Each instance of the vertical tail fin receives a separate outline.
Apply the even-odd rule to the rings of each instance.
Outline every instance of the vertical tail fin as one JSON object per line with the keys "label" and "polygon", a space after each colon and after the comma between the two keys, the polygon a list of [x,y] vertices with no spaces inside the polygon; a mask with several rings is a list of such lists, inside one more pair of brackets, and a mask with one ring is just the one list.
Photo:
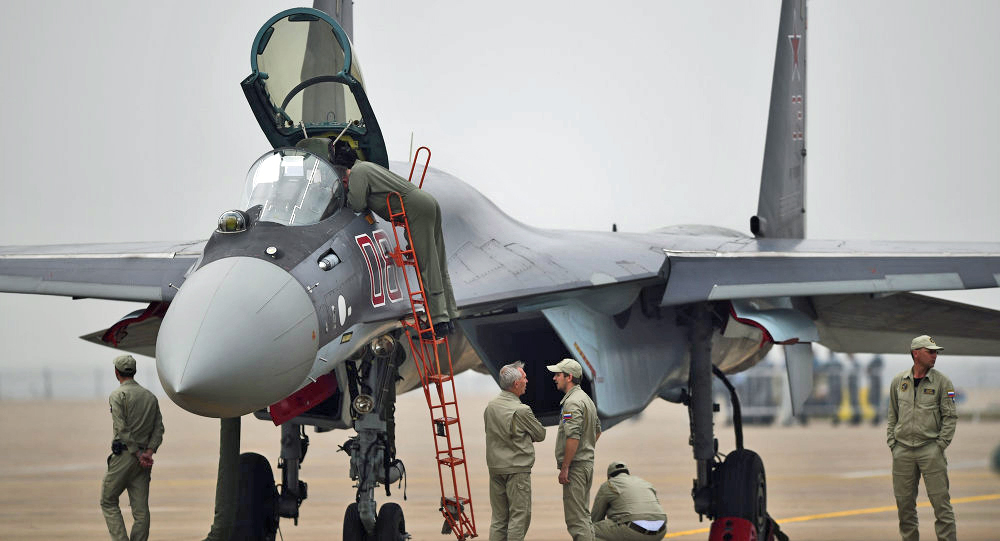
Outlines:
{"label": "vertical tail fin", "polygon": [[757,215],[751,218],[751,230],[756,237],[782,238],[805,238],[805,150],[806,30],[806,0],[782,0],[763,165]]}

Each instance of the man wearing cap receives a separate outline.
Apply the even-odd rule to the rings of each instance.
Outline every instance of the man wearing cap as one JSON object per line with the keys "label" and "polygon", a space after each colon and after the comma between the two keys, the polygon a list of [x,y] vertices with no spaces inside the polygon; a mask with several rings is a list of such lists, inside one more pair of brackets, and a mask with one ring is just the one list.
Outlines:
{"label": "man wearing cap", "polygon": [[[114,359],[115,375],[121,385],[109,397],[113,426],[112,454],[107,459],[108,467],[103,483],[100,505],[113,540],[146,541],[149,535],[149,518],[148,499],[152,456],[161,444],[164,430],[156,396],[133,380],[136,370],[136,360],[130,355],[122,355]],[[130,535],[126,535],[125,525],[119,506],[119,496],[127,489],[134,520]]]}
{"label": "man wearing cap", "polygon": [[935,513],[935,531],[939,540],[955,540],[957,535],[954,514],[950,503],[948,475],[944,449],[952,442],[957,422],[954,388],[949,378],[934,368],[938,354],[942,350],[929,335],[921,335],[912,340],[910,349],[913,367],[895,376],[889,390],[887,442],[892,452],[893,462],[892,471],[894,492],[898,511],[900,535],[904,541],[916,541],[919,537],[916,501],[919,478],[923,476],[926,491]]}
{"label": "man wearing cap", "polygon": [[655,488],[648,482],[636,476],[630,475],[628,467],[624,462],[614,461],[607,467],[608,480],[601,485],[595,497],[591,516],[594,524],[595,538],[610,541],[645,541],[662,539],[666,532],[666,516],[657,498]]}
{"label": "man wearing cap", "polygon": [[490,401],[484,412],[487,454],[486,459],[490,477],[490,499],[492,514],[489,541],[523,541],[531,519],[531,484],[530,473],[535,460],[533,443],[543,441],[545,437],[545,429],[537,419],[529,406],[522,403],[519,397],[525,393],[528,380],[523,369],[524,362],[518,361],[504,366],[500,369],[498,383],[503,390],[497,397]]}
{"label": "man wearing cap", "polygon": [[582,379],[582,367],[576,360],[566,358],[554,365],[547,366],[548,370],[555,373],[553,378],[558,390],[565,392],[561,403],[561,416],[557,436],[555,454],[560,472],[558,478],[563,487],[564,518],[573,541],[594,540],[594,531],[588,504],[593,474],[594,449],[601,432],[601,425],[594,402],[580,387]]}

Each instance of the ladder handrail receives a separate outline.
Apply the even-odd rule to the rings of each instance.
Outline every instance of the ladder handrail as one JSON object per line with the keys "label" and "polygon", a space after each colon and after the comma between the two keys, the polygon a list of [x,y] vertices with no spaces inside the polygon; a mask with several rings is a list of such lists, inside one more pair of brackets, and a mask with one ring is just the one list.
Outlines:
{"label": "ladder handrail", "polygon": [[420,146],[417,150],[414,156],[408,180],[412,183],[413,174],[417,160],[421,150],[427,150],[427,157],[425,161],[423,173],[422,173],[418,187],[418,188],[422,188],[423,181],[429,166],[429,161],[431,157],[431,152],[429,148],[425,146]]}

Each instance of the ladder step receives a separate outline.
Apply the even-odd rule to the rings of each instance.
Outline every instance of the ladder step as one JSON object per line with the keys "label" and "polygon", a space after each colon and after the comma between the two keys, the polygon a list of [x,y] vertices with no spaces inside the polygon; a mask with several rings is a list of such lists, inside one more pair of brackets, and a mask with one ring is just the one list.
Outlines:
{"label": "ladder step", "polygon": [[434,423],[441,424],[453,424],[459,421],[458,417],[446,417],[434,419]]}
{"label": "ladder step", "polygon": [[448,457],[446,458],[439,458],[438,461],[440,465],[448,466],[453,468],[459,465],[464,464],[465,460],[461,458],[453,457]]}
{"label": "ladder step", "polygon": [[437,383],[441,383],[453,380],[453,376],[446,374],[433,374],[428,376],[428,380]]}

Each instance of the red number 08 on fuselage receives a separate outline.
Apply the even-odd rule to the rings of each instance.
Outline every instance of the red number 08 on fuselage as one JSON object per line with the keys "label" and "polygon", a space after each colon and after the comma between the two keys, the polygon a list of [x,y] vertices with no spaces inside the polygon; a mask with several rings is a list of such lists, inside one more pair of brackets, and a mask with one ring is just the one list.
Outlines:
{"label": "red number 08 on fuselage", "polygon": [[385,232],[377,230],[371,234],[360,234],[355,237],[356,242],[363,255],[368,268],[370,282],[371,302],[373,307],[380,307],[385,305],[387,300],[392,303],[398,302],[402,297],[396,268],[385,255],[393,249]]}

